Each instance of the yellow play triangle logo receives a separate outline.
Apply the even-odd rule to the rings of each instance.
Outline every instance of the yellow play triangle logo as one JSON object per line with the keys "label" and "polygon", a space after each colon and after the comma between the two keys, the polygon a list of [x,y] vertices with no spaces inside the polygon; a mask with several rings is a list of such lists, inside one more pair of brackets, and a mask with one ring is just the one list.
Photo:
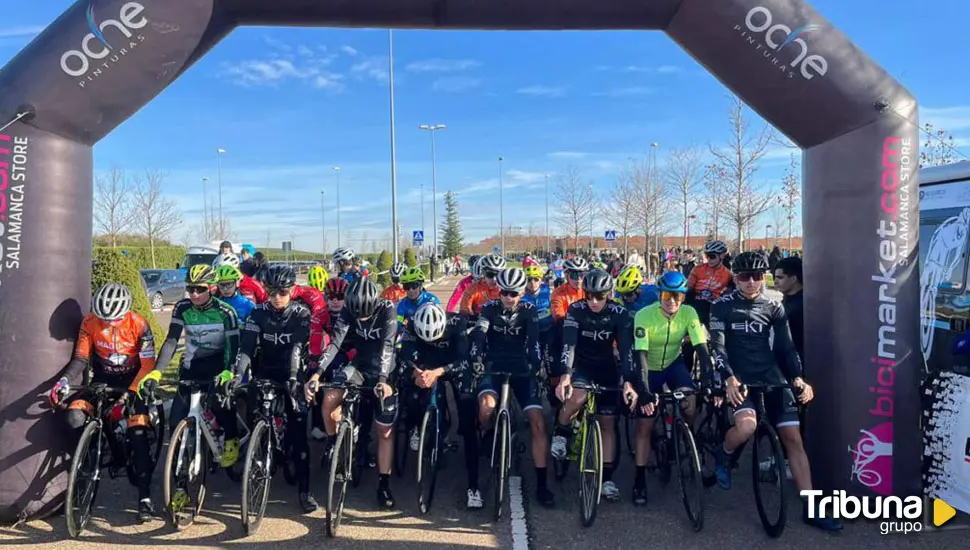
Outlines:
{"label": "yellow play triangle logo", "polygon": [[956,515],[956,510],[951,506],[945,502],[939,499],[934,499],[933,506],[933,522],[936,527],[940,527],[946,523]]}

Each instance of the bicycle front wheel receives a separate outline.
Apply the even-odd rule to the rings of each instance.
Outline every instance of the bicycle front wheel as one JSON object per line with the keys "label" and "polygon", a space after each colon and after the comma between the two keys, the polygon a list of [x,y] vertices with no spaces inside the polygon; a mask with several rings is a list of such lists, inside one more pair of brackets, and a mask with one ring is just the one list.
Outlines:
{"label": "bicycle front wheel", "polygon": [[94,501],[98,490],[100,475],[101,435],[100,424],[95,421],[87,424],[78,442],[72,461],[69,475],[65,505],[68,532],[72,538],[76,538],[86,527],[90,519]]}
{"label": "bicycle front wheel", "polygon": [[754,490],[759,517],[766,532],[771,538],[777,538],[783,533],[787,520],[786,485],[786,463],[781,444],[775,429],[766,423],[760,421],[755,436],[755,443],[752,454]]}
{"label": "bicycle front wheel", "polygon": [[[208,459],[209,455],[208,448],[196,449],[196,432],[198,428],[193,418],[189,417],[182,420],[173,431],[169,444],[163,480],[163,490],[165,506],[169,513],[169,520],[176,529],[181,529],[192,524],[201,511],[205,495],[205,478],[209,468]],[[198,470],[197,474],[192,473],[193,468]],[[206,445],[203,439],[202,445]]]}
{"label": "bicycle front wheel", "polygon": [[417,457],[417,480],[419,488],[418,501],[421,514],[428,514],[434,495],[438,470],[440,446],[439,441],[439,413],[437,407],[426,410],[421,424],[419,449]]}
{"label": "bicycle front wheel", "polygon": [[694,530],[698,532],[703,528],[704,516],[704,502],[703,498],[704,488],[699,456],[693,435],[684,419],[678,419],[673,427],[676,460],[679,470],[679,480],[683,502],[689,519]]}
{"label": "bicycle front wheel", "polygon": [[345,421],[340,424],[334,446],[331,460],[327,494],[326,513],[327,531],[328,537],[335,537],[339,528],[345,501],[348,480],[351,475],[354,456],[353,426]]}
{"label": "bicycle front wheel", "polygon": [[594,523],[601,495],[603,472],[603,460],[602,435],[599,422],[594,419],[588,420],[586,433],[581,450],[580,477],[580,507],[581,519],[583,527],[589,527]]}
{"label": "bicycle front wheel", "polygon": [[510,467],[511,438],[509,414],[503,410],[498,415],[495,430],[495,438],[493,446],[492,463],[493,473],[493,493],[494,521],[498,522],[501,518],[504,501],[507,491],[508,476]]}
{"label": "bicycle front wheel", "polygon": [[271,464],[272,450],[271,433],[268,423],[264,420],[260,420],[253,429],[249,439],[243,472],[242,487],[241,517],[244,529],[248,535],[257,532],[261,524],[268,500],[272,473]]}

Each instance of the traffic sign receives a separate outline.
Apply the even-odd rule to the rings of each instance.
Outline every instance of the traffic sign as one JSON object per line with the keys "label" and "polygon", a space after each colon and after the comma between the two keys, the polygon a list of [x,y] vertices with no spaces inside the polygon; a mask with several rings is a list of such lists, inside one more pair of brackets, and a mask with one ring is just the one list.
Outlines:
{"label": "traffic sign", "polygon": [[423,243],[424,239],[423,230],[415,230],[411,233],[413,234],[412,240],[415,245]]}
{"label": "traffic sign", "polygon": [[501,248],[498,246],[494,246],[492,250],[494,254],[500,254],[501,252]]}
{"label": "traffic sign", "polygon": [[614,230],[608,230],[606,231],[605,232],[605,241],[610,242],[616,241],[616,231]]}

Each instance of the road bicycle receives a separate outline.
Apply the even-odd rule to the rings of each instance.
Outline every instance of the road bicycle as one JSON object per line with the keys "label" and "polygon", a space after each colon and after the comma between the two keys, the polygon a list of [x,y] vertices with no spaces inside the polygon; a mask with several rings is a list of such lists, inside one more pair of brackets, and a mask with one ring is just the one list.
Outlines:
{"label": "road bicycle", "polygon": [[[232,397],[222,395],[213,389],[215,381],[179,380],[180,395],[188,395],[189,409],[187,416],[174,428],[169,444],[163,481],[164,499],[169,521],[177,529],[182,529],[192,524],[201,512],[206,494],[206,476],[208,472],[215,473],[224,453],[224,443],[222,431],[212,411],[213,405],[222,408],[229,408],[233,401]],[[246,431],[245,422],[236,414],[236,418],[243,431],[240,442],[241,446],[247,442],[249,435]]]}
{"label": "road bicycle", "polygon": [[285,412],[281,415],[274,414],[277,399],[287,399],[290,406],[306,415],[306,407],[301,407],[297,400],[290,396],[286,385],[272,380],[264,379],[254,379],[248,386],[255,389],[257,408],[253,416],[254,426],[248,437],[243,473],[241,517],[244,529],[248,535],[258,531],[268,502],[271,481],[278,468],[282,470],[286,482],[291,485],[296,483],[296,462],[286,440],[287,416]]}
{"label": "road bicycle", "polygon": [[[137,414],[134,406],[135,394],[127,389],[111,388],[105,383],[95,383],[78,389],[92,409],[87,417],[71,461],[65,502],[68,533],[74,539],[83,532],[90,520],[102,473],[106,469],[112,479],[117,478],[123,466],[130,482],[135,485],[134,454],[128,435],[129,422],[145,429],[148,441],[151,463],[149,474],[154,470],[160,453],[164,432],[164,407],[153,395],[146,399],[148,415]],[[117,403],[109,408],[108,404],[123,398],[124,403]]]}
{"label": "road bicycle", "polygon": [[692,388],[658,393],[659,407],[658,421],[654,425],[661,425],[660,430],[655,429],[651,435],[651,447],[655,456],[655,463],[665,484],[669,481],[673,465],[677,465],[682,498],[688,518],[694,530],[699,532],[703,528],[704,516],[704,486],[700,458],[693,434],[683,415],[682,407],[687,397],[699,393]]}
{"label": "road bicycle", "polygon": [[512,468],[512,459],[513,453],[517,455],[524,452],[524,445],[517,441],[517,430],[512,429],[520,423],[512,423],[512,410],[510,406],[510,381],[512,376],[523,376],[509,372],[492,371],[486,368],[487,375],[500,378],[499,402],[496,412],[490,464],[493,473],[492,482],[493,504],[494,509],[493,513],[494,521],[500,521],[505,497],[508,491],[508,482],[509,474]]}
{"label": "road bicycle", "polygon": [[[450,425],[450,414],[444,394],[446,387],[438,379],[430,389],[428,403],[421,422],[419,434],[419,447],[417,457],[416,477],[419,488],[418,499],[419,508],[422,514],[427,514],[433,500],[437,477],[441,464],[441,453],[457,450],[457,445],[449,444],[446,440]],[[445,406],[439,409],[439,394]]]}

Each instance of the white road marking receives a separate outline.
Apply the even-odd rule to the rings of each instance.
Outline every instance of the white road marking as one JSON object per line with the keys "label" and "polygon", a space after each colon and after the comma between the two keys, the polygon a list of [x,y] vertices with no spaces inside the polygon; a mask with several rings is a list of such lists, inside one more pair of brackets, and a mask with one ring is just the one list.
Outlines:
{"label": "white road marking", "polygon": [[529,550],[528,523],[526,512],[524,506],[522,487],[522,478],[519,476],[511,476],[508,483],[510,512],[509,514],[513,544],[512,545],[513,550]]}

